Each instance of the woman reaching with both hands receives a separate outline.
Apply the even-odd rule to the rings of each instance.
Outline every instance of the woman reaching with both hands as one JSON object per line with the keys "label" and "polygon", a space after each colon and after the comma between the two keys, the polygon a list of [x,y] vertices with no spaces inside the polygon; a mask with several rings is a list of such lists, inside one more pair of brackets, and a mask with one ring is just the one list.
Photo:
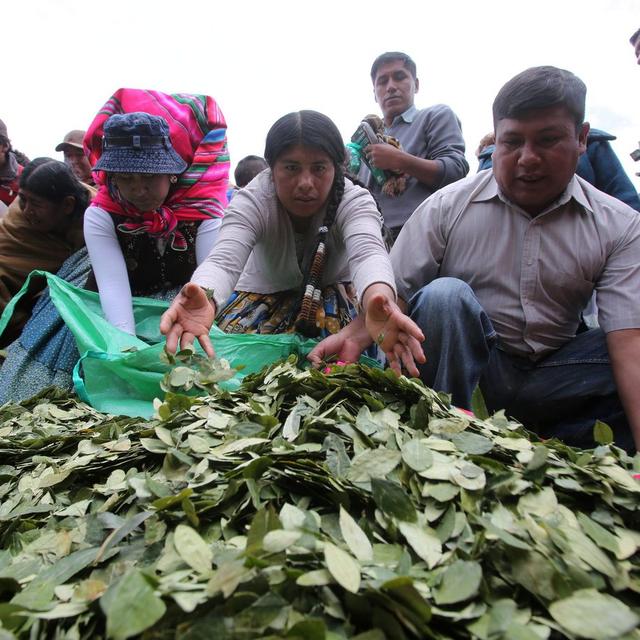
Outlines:
{"label": "woman reaching with both hands", "polygon": [[[308,357],[316,366],[331,355],[352,363],[375,341],[383,350],[391,367],[399,373],[403,365],[412,376],[418,374],[415,362],[425,361],[420,344],[424,338],[419,328],[397,308],[393,273],[381,235],[382,219],[371,195],[344,177],[345,148],[336,125],[327,117],[315,111],[299,111],[281,117],[267,134],[265,154],[269,167],[238,193],[228,207],[214,248],[162,317],[160,329],[167,337],[167,349],[172,352],[198,339],[208,356],[215,355],[208,333],[214,321],[227,333],[283,333],[297,331],[309,337],[324,337]],[[355,301],[349,292],[355,288]]]}

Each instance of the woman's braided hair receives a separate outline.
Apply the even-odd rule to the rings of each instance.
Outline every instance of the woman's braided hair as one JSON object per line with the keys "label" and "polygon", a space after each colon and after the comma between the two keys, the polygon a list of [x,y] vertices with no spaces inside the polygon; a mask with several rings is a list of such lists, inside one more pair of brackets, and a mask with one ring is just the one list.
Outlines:
{"label": "woman's braided hair", "polygon": [[315,337],[319,332],[316,320],[317,312],[321,302],[322,278],[327,257],[327,238],[334,221],[344,193],[344,173],[345,149],[340,132],[336,126],[327,116],[315,111],[305,110],[285,115],[274,124],[267,135],[265,157],[272,170],[278,158],[285,150],[294,145],[302,145],[317,148],[327,154],[333,163],[335,172],[333,183],[328,198],[325,216],[317,232],[314,252],[305,277],[299,312],[295,324],[296,330],[306,336]]}

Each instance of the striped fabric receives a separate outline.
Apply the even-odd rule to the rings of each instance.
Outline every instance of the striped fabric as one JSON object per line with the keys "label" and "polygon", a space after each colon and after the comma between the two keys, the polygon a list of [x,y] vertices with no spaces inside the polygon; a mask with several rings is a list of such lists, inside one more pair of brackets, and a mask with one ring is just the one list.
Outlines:
{"label": "striped fabric", "polygon": [[90,126],[84,139],[84,148],[93,167],[102,154],[103,126],[110,116],[119,113],[143,112],[163,117],[169,125],[171,142],[177,153],[187,162],[188,168],[181,176],[162,207],[154,212],[140,212],[121,198],[104,172],[94,172],[99,191],[91,203],[111,213],[129,218],[130,222],[118,226],[121,230],[130,233],[148,233],[156,237],[170,238],[172,247],[177,250],[185,250],[184,239],[176,228],[178,222],[200,220],[222,216],[227,203],[226,191],[228,186],[229,158],[226,139],[226,121],[216,102],[210,96],[187,94],[166,94],[155,91],[123,88],[117,91],[100,110]]}
{"label": "striped fabric", "polygon": [[[217,315],[215,324],[226,333],[248,333],[271,334],[290,333],[294,332],[299,309],[300,295],[298,291],[284,291],[268,294],[235,291]],[[323,338],[336,333],[349,324],[357,315],[350,285],[336,284],[324,288],[319,294],[319,302],[314,320],[318,337]]]}

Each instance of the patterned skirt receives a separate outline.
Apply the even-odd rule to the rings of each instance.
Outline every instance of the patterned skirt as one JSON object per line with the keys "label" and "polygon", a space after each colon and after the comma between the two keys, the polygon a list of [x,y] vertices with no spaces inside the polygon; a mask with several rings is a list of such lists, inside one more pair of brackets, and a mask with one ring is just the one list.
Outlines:
{"label": "patterned skirt", "polygon": [[[8,346],[6,358],[0,369],[0,404],[10,401],[17,402],[29,398],[49,386],[54,385],[70,391],[73,387],[72,371],[80,356],[77,349],[75,339],[62,319],[49,295],[47,287],[34,307],[32,315],[18,338]],[[86,248],[82,248],[66,260],[56,275],[76,286],[82,287],[90,272],[90,262]]]}
{"label": "patterned skirt", "polygon": [[[297,318],[301,296],[298,291],[286,291],[269,294],[264,294],[236,291],[230,297],[225,305],[219,312],[216,318],[217,325],[226,333],[251,333],[268,334],[291,333],[295,331],[294,326]],[[349,285],[338,284],[325,287],[322,292],[322,300],[316,316],[316,322],[321,338],[338,332],[355,318],[357,314],[355,298],[351,293]]]}

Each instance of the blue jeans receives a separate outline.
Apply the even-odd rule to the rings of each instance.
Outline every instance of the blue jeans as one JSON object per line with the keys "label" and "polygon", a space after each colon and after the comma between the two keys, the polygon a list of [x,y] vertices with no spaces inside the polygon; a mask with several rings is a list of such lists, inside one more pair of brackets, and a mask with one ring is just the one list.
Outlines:
{"label": "blue jeans", "polygon": [[421,378],[429,387],[452,394],[452,404],[469,409],[473,390],[479,384],[489,411],[502,410],[544,438],[557,437],[574,446],[593,447],[593,425],[598,418],[612,427],[617,445],[632,452],[634,445],[629,426],[618,396],[609,361],[605,336],[601,329],[592,329],[579,334],[555,352],[537,361],[505,352],[500,346],[498,338],[489,318],[467,284],[455,278],[439,278],[419,290],[410,301],[410,316],[420,326],[426,338],[423,346],[427,361],[420,369]]}

